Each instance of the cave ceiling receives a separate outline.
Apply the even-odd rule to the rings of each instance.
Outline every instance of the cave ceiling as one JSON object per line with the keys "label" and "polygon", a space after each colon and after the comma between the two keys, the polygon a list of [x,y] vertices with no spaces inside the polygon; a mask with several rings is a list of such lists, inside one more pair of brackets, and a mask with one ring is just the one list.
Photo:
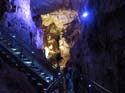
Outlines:
{"label": "cave ceiling", "polygon": [[45,14],[58,9],[59,8],[61,7],[59,6],[62,2],[62,0],[31,0],[31,8],[32,14],[33,16],[41,14]]}
{"label": "cave ceiling", "polygon": [[[96,10],[93,12],[107,12],[112,11],[117,8],[118,8],[123,5],[125,5],[125,0],[32,0],[28,0],[30,1],[31,11],[33,16],[40,15],[40,14],[44,14],[60,9],[62,5],[66,4],[68,2],[72,3],[70,5],[72,4],[73,9],[80,10],[78,9],[84,7],[85,4],[87,7],[87,8],[91,8],[92,10]],[[12,2],[16,0],[0,0],[0,6],[2,6],[2,8],[0,8],[1,9],[3,10],[3,2],[7,2],[10,1]],[[86,1],[87,1],[87,5],[84,3],[86,3]]]}
{"label": "cave ceiling", "polygon": [[77,9],[81,6],[79,4],[85,0],[31,0],[31,4],[30,2],[31,6],[31,8],[32,14],[33,16],[42,14],[46,14],[53,11],[60,9],[61,7],[66,5],[67,4],[72,5],[70,7],[74,8],[72,9]]}
{"label": "cave ceiling", "polygon": [[[60,9],[62,6],[63,5],[64,5],[69,2],[73,9],[77,10],[82,7],[84,7],[85,4],[87,8],[90,8],[94,10],[94,12],[108,12],[112,11],[117,8],[125,4],[125,0],[35,0],[31,0],[31,8],[32,14],[33,16],[37,15],[44,14]],[[85,2],[87,1],[87,3]]]}

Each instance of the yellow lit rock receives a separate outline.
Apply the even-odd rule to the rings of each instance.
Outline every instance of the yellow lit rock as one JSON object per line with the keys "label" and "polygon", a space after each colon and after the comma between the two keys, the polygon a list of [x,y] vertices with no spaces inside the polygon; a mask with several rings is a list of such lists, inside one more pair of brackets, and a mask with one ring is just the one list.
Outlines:
{"label": "yellow lit rock", "polygon": [[[44,41],[44,45],[45,53],[47,59],[51,59],[53,56],[54,55],[58,54],[59,52],[60,54],[63,59],[64,60],[60,60],[60,63],[61,67],[65,67],[66,62],[69,60],[70,56],[70,48],[72,47],[70,43],[67,43],[65,38],[63,37],[62,36],[64,32],[64,30],[69,26],[65,25],[68,24],[72,22],[77,16],[78,15],[76,11],[72,10],[59,10],[48,14],[42,15],[41,14],[42,22],[43,27],[46,27],[42,29],[44,29],[45,35],[43,36],[47,36],[46,37]],[[68,35],[71,36],[75,36],[73,35]]]}

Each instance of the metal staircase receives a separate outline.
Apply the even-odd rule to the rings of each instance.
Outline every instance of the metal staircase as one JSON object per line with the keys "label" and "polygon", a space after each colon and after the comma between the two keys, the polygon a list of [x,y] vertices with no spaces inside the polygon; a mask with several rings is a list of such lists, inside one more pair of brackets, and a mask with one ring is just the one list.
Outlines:
{"label": "metal staircase", "polygon": [[15,39],[6,34],[2,34],[1,36],[0,34],[0,55],[6,63],[13,67],[17,68],[17,69],[25,74],[25,75],[31,82],[37,89],[38,87],[39,93],[49,93],[45,90],[49,88],[49,87],[58,77],[57,78],[58,71],[55,71],[57,70],[51,67],[49,67],[51,66],[45,63],[47,62],[42,62],[39,57],[34,56],[35,54],[30,51],[29,51],[23,46]]}

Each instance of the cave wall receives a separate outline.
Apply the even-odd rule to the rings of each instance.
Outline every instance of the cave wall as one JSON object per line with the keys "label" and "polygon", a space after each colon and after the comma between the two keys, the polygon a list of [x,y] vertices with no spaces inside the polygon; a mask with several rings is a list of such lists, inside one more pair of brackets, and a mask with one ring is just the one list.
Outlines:
{"label": "cave wall", "polygon": [[3,17],[2,21],[5,27],[9,28],[17,33],[22,37],[24,37],[21,39],[25,40],[29,40],[29,31],[34,31],[35,27],[34,22],[33,23],[32,18],[30,10],[30,0],[15,0],[8,2],[9,7],[10,6],[8,11],[5,12]]}
{"label": "cave wall", "polygon": [[[95,8],[96,14],[92,16],[94,16],[94,20],[90,20],[93,21],[95,22],[93,22],[83,23],[82,26],[83,27],[82,34],[79,40],[74,47],[74,48],[71,49],[72,57],[72,61],[73,59],[75,63],[80,63],[83,67],[83,74],[92,80],[96,81],[99,84],[108,89],[114,93],[124,93],[125,91],[125,84],[124,80],[125,76],[123,73],[125,72],[124,66],[125,66],[124,62],[125,54],[125,46],[124,42],[125,38],[125,32],[124,34],[125,28],[125,22],[124,18],[125,14],[125,6],[121,4],[125,4],[124,3],[124,0],[120,0],[123,2],[121,3],[119,2],[121,1],[116,0],[117,2],[110,0],[108,0],[113,2],[109,3],[107,1],[107,7],[101,3],[101,0],[100,0],[100,4],[95,4],[93,3],[97,3],[97,2],[93,0],[93,2],[92,6],[94,10]],[[113,6],[109,5],[112,4]],[[103,10],[102,8],[103,6]]]}
{"label": "cave wall", "polygon": [[1,22],[4,27],[6,27],[6,31],[8,29],[9,32],[13,32],[12,33],[17,35],[17,37],[19,37],[21,41],[23,41],[30,44],[31,43],[30,36],[30,32],[32,32],[33,36],[33,45],[37,47],[35,48],[42,49],[43,43],[43,36],[42,32],[43,33],[42,29],[40,25],[41,25],[41,20],[39,20],[40,16],[36,15],[38,16],[32,16],[31,11],[31,7],[30,5],[31,1],[29,0],[11,0],[13,1],[9,1],[6,3],[7,9],[8,10],[4,11],[4,14],[2,18]]}
{"label": "cave wall", "polygon": [[32,11],[32,15],[34,16],[42,14],[47,14],[47,13],[55,11],[65,7],[67,10],[67,8],[75,10],[79,10],[79,8],[84,6],[84,0],[42,0],[44,1],[36,0],[31,0],[30,6],[32,6],[31,11]]}
{"label": "cave wall", "polygon": [[125,4],[125,1],[123,0],[107,0],[109,1],[101,0],[96,1],[98,0],[89,0],[87,4],[87,8],[94,9],[92,10],[98,14],[101,13],[105,13],[113,11],[115,11],[115,9]]}
{"label": "cave wall", "polygon": [[0,3],[0,20],[1,20],[4,14],[4,13],[7,9],[5,0],[1,0]]}

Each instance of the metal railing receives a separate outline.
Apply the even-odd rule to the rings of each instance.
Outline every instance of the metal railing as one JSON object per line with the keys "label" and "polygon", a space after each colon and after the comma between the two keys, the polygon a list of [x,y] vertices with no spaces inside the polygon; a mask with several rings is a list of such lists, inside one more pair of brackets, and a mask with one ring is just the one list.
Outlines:
{"label": "metal railing", "polygon": [[[47,68],[49,71],[50,72],[55,76],[56,76],[57,72],[56,68],[53,68],[51,63],[46,60],[43,56],[43,53],[41,53],[42,51],[41,49],[41,52],[40,52],[28,43],[21,38],[20,36],[15,33],[10,29],[8,28],[4,28],[2,33],[12,40],[19,44],[23,49],[27,50],[27,51],[30,55],[31,56],[38,60],[39,64],[40,64]],[[13,36],[11,34],[15,35],[17,37],[13,38]],[[36,53],[33,54],[30,52],[34,51]]]}
{"label": "metal railing", "polygon": [[45,93],[52,93],[56,90],[61,91],[63,91],[63,86],[59,86],[64,84],[62,84],[63,82],[63,77],[64,79],[63,75],[60,75],[54,82],[50,84]]}
{"label": "metal railing", "polygon": [[79,83],[83,83],[83,86],[81,87],[85,87],[84,88],[87,92],[84,93],[112,93],[112,91],[107,89],[98,83],[94,81],[89,79],[90,78],[83,76],[85,77],[82,76],[81,78],[83,79],[79,81],[81,82]]}
{"label": "metal railing", "polygon": [[91,80],[92,83],[95,88],[96,89],[101,93],[113,93],[111,91],[105,88],[96,82]]}

